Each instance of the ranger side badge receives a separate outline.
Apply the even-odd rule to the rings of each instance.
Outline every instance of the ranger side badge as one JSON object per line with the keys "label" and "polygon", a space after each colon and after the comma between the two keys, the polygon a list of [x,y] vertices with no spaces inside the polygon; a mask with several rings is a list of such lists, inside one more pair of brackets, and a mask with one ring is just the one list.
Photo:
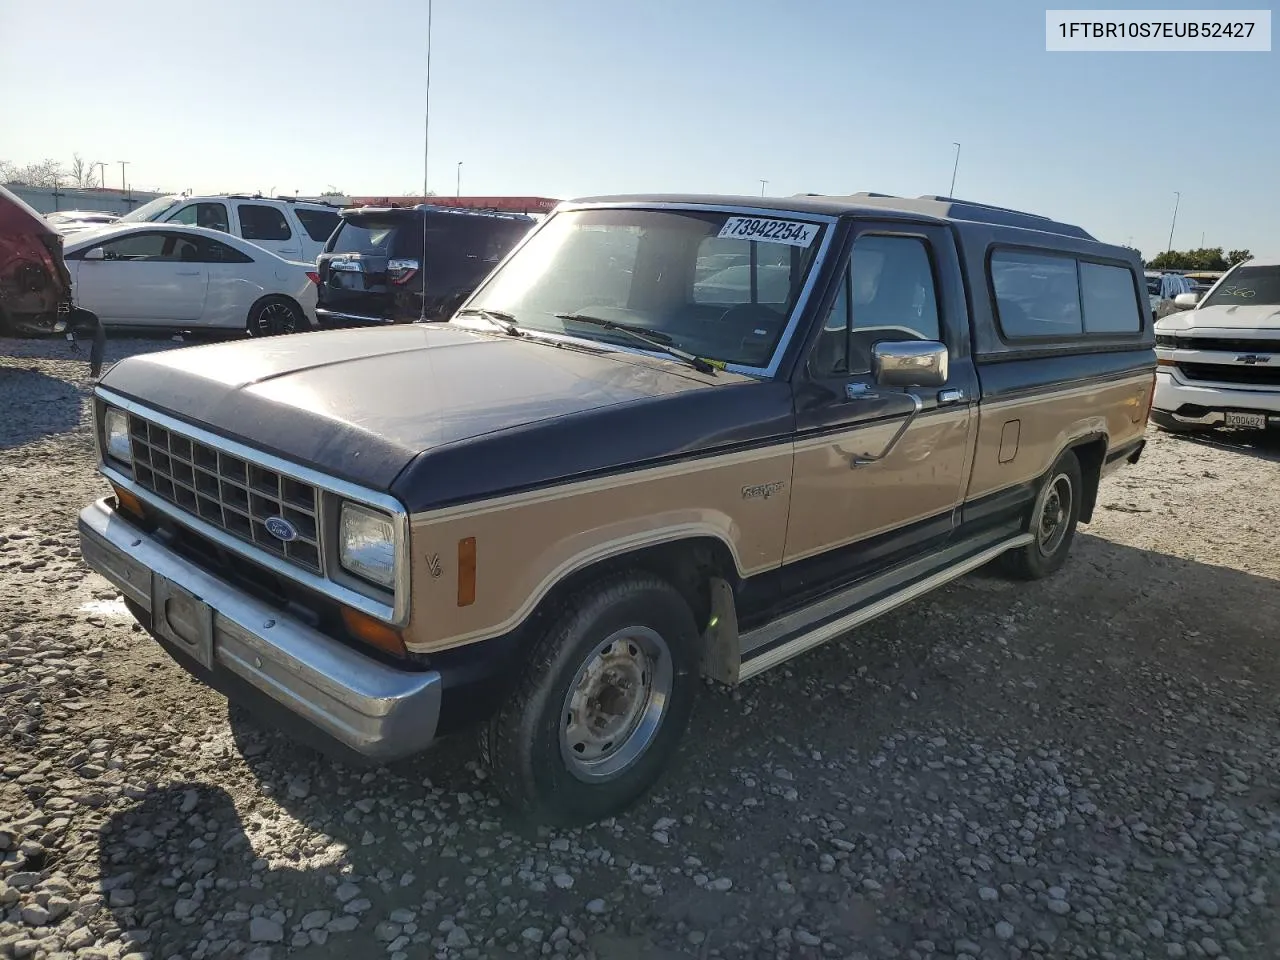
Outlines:
{"label": "ranger side badge", "polygon": [[782,490],[785,485],[785,481],[776,481],[768,483],[744,486],[741,490],[741,495],[744,500],[755,499],[767,499]]}

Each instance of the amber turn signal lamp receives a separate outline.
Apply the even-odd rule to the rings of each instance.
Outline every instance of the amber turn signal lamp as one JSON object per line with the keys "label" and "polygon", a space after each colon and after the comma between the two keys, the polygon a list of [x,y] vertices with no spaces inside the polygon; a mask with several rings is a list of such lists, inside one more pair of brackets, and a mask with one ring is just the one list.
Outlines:
{"label": "amber turn signal lamp", "polygon": [[476,592],[476,539],[472,537],[460,540],[458,544],[458,582],[457,603],[458,607],[469,606],[475,602]]}
{"label": "amber turn signal lamp", "polygon": [[112,482],[111,485],[120,508],[125,512],[139,519],[143,518],[144,513],[142,505],[136,496]]}
{"label": "amber turn signal lamp", "polygon": [[1176,366],[1176,362],[1174,360],[1162,358],[1157,358],[1157,366],[1169,366],[1171,367]]}
{"label": "amber turn signal lamp", "polygon": [[355,637],[372,646],[399,657],[406,657],[406,650],[402,637],[398,631],[363,613],[347,607],[341,607],[342,617],[347,630]]}

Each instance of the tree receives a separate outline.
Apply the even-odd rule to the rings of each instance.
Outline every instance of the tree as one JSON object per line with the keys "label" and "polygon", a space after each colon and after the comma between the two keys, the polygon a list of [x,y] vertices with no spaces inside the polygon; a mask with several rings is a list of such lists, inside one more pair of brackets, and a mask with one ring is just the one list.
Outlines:
{"label": "tree", "polygon": [[50,159],[20,166],[7,161],[0,161],[0,181],[25,186],[45,188],[56,188],[61,180],[66,178],[65,171],[57,161]]}
{"label": "tree", "polygon": [[1230,265],[1222,247],[1202,248],[1185,251],[1167,251],[1158,255],[1150,261],[1149,265],[1152,269],[1165,270],[1188,270],[1225,271]]}
{"label": "tree", "polygon": [[96,164],[84,160],[77,152],[74,156],[69,173],[72,182],[79,188],[84,189],[99,186],[95,171]]}
{"label": "tree", "polygon": [[1226,259],[1229,266],[1233,266],[1251,258],[1252,254],[1248,249],[1232,250],[1227,254]]}

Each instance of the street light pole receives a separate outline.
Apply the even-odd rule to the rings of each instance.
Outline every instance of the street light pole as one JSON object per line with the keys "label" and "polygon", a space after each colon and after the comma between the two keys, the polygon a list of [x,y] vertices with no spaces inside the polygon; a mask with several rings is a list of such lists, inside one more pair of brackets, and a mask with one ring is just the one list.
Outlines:
{"label": "street light pole", "polygon": [[126,180],[125,177],[125,168],[129,161],[118,161],[121,167],[122,181],[122,192],[127,192]]}
{"label": "street light pole", "polygon": [[99,168],[100,172],[99,181],[99,186],[104,189],[106,188],[105,177],[105,172],[106,162],[97,162],[96,164]]}
{"label": "street light pole", "polygon": [[761,197],[765,196],[765,189],[768,182],[766,179],[762,179],[759,181],[761,184]]}
{"label": "street light pole", "polygon": [[463,162],[459,161],[457,164],[457,178],[456,197],[460,198],[460,181]]}
{"label": "street light pole", "polygon": [[955,184],[961,145],[959,142],[952,142],[955,148],[955,154],[953,168],[953,174],[948,195],[950,197],[954,197],[954,188]]}
{"label": "street light pole", "polygon": [[1167,251],[1171,253],[1173,236],[1176,223],[1176,217],[1180,200],[1180,192],[1175,191],[1175,205],[1173,213]]}

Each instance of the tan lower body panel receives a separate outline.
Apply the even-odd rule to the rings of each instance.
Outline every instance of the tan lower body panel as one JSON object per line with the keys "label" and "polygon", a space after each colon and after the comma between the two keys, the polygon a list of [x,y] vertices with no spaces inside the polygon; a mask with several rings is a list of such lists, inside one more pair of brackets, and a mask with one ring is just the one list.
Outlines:
{"label": "tan lower body panel", "polygon": [[1107,436],[1109,451],[1141,437],[1146,428],[1146,411],[1152,385],[1150,373],[1135,377],[982,405],[979,410],[974,464],[966,499],[973,500],[1044,475],[1061,451],[1077,439],[1092,436]]}
{"label": "tan lower body panel", "polygon": [[[946,512],[965,499],[974,499],[1041,476],[1061,450],[1080,437],[1105,434],[1112,449],[1143,435],[1150,376],[1143,376],[981,406],[976,414],[965,408],[922,415],[883,462],[853,468],[852,457],[881,451],[901,421],[865,425],[825,437],[701,459],[425,513],[411,517],[413,614],[404,638],[412,651],[438,650],[497,637],[517,627],[561,579],[600,560],[664,542],[701,537],[723,543],[739,576],[751,576]],[[475,598],[463,604],[459,587],[460,543],[474,540]]]}
{"label": "tan lower body panel", "polygon": [[[715,538],[726,546],[741,577],[779,567],[786,535],[793,452],[790,442],[761,449],[675,464],[416,516],[411,519],[413,610],[405,641],[411,649],[424,650],[464,644],[502,635],[518,625],[560,579],[601,559],[660,543],[696,537]],[[475,600],[466,606],[458,605],[458,543],[475,539]]]}

